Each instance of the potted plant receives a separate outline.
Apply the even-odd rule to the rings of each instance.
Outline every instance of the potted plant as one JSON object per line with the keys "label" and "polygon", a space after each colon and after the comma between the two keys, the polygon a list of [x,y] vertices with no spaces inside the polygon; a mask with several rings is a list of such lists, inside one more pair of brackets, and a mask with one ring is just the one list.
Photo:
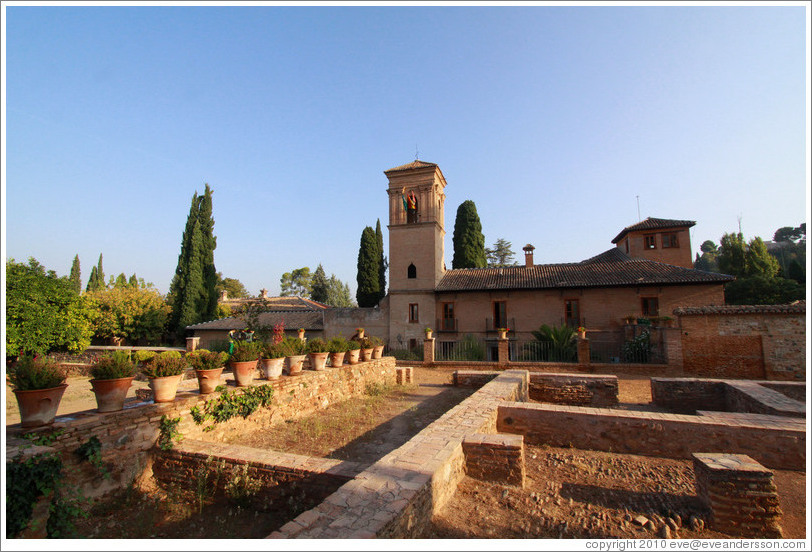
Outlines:
{"label": "potted plant", "polygon": [[60,366],[54,361],[43,357],[24,355],[18,359],[16,363],[9,368],[7,378],[11,384],[17,400],[21,417],[21,426],[26,427],[33,427],[51,424],[55,417],[63,394],[67,386],[65,382],[66,377]]}
{"label": "potted plant", "polygon": [[177,389],[186,369],[186,360],[176,351],[166,351],[152,357],[146,364],[142,371],[149,380],[149,385],[153,392],[153,399],[155,403],[172,402],[175,398]]}
{"label": "potted plant", "polygon": [[100,357],[93,362],[90,370],[92,378],[90,382],[97,401],[97,411],[102,412],[122,411],[127,393],[136,374],[137,368],[129,353],[124,351],[115,351],[110,354]]}
{"label": "potted plant", "polygon": [[298,338],[302,340],[306,339],[305,338],[305,330],[304,328],[300,328],[299,330],[298,328]]}
{"label": "potted plant", "polygon": [[384,347],[384,343],[382,339],[376,336],[371,336],[370,341],[373,347],[372,359],[378,359],[382,358]]}
{"label": "potted plant", "polygon": [[326,361],[329,354],[326,342],[320,338],[314,338],[307,343],[307,350],[310,360],[312,369],[318,371],[325,370]]}
{"label": "potted plant", "polygon": [[282,343],[283,350],[287,359],[288,369],[288,375],[301,375],[303,363],[306,357],[305,352],[305,342],[297,338],[287,337]]}
{"label": "potted plant", "polygon": [[341,337],[333,337],[328,343],[328,348],[331,367],[340,367],[343,363],[344,358],[348,347],[347,341]]}
{"label": "potted plant", "polygon": [[433,330],[429,327],[426,327],[424,330],[427,341],[428,340],[432,339]]}
{"label": "potted plant", "polygon": [[200,394],[209,394],[213,392],[220,383],[225,364],[229,357],[227,353],[211,351],[206,349],[198,349],[186,354],[187,361],[195,371],[198,381]]}
{"label": "potted plant", "polygon": [[585,339],[586,337],[586,328],[583,326],[579,326],[577,329],[578,334],[581,339]]}
{"label": "potted plant", "polygon": [[637,318],[637,316],[633,314],[628,314],[630,315],[626,315],[623,319],[625,323],[625,324],[629,325],[634,324]]}
{"label": "potted plant", "polygon": [[503,339],[501,340],[507,339],[507,334],[509,330],[509,328],[504,327],[506,328],[498,328],[497,330],[499,333],[499,339]]}
{"label": "potted plant", "polygon": [[253,380],[258,363],[262,353],[261,348],[261,342],[245,341],[240,340],[235,342],[234,350],[231,354],[229,364],[234,375],[236,386],[241,387],[249,386]]}
{"label": "potted plant", "polygon": [[134,353],[132,358],[136,364],[142,367],[146,365],[151,359],[155,357],[157,353],[155,351],[143,350],[138,350],[134,352]]}
{"label": "potted plant", "polygon": [[260,366],[266,380],[276,380],[282,375],[285,358],[285,353],[280,344],[267,343],[263,343],[262,348],[260,362]]}
{"label": "potted plant", "polygon": [[356,337],[359,339],[363,339],[365,334],[365,332],[364,328],[360,327],[358,328],[356,328]]}
{"label": "potted plant", "polygon": [[370,338],[366,337],[361,340],[361,361],[366,362],[371,360],[373,350],[373,346]]}
{"label": "potted plant", "polygon": [[348,360],[349,364],[353,365],[358,363],[360,354],[361,345],[362,344],[355,340],[348,340],[347,343],[347,348]]}

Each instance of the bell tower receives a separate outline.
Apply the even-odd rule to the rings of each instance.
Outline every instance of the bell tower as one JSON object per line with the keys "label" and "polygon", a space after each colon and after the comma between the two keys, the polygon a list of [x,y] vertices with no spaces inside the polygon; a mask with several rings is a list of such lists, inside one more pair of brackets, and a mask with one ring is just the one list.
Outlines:
{"label": "bell tower", "polygon": [[424,327],[435,325],[435,302],[434,289],[445,273],[444,258],[444,205],[446,180],[437,164],[416,160],[414,162],[384,171],[388,179],[389,213],[389,284],[390,306],[390,343],[407,346],[412,338],[422,344]]}

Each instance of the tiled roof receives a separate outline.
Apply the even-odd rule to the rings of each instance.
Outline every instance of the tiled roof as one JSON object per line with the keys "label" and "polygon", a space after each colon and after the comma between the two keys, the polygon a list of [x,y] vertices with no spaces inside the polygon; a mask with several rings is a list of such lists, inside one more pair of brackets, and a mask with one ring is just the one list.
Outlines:
{"label": "tiled roof", "polygon": [[393,172],[424,168],[437,167],[436,164],[419,160],[412,161],[414,162],[403,165],[389,169],[383,172],[386,174]]}
{"label": "tiled roof", "polygon": [[581,262],[581,264],[604,262],[623,262],[631,260],[631,258],[617,247],[614,247],[600,254]]}
{"label": "tiled roof", "polygon": [[624,228],[612,241],[612,243],[617,243],[627,234],[633,231],[677,228],[691,227],[695,225],[696,221],[682,220],[662,219],[649,217],[644,220],[636,224]]}
{"label": "tiled roof", "polygon": [[775,305],[737,305],[715,306],[693,307],[685,307],[674,309],[674,315],[698,315],[721,314],[763,314],[767,313],[784,314],[806,314],[805,301],[797,301],[791,304]]}
{"label": "tiled roof", "polygon": [[[316,310],[329,308],[327,305],[297,296],[280,296],[278,297],[266,297],[264,301],[268,308],[274,310]],[[244,305],[259,301],[261,299],[253,298],[241,299],[227,299],[221,303],[234,307],[239,308]]]}
{"label": "tiled roof", "polygon": [[609,261],[605,259],[616,256],[611,250],[583,262],[499,268],[459,269],[447,271],[436,288],[438,292],[455,291],[579,288],[610,287],[644,285],[668,285],[724,283],[734,280],[732,276],[685,268],[643,259],[631,259],[621,253],[625,259]]}
{"label": "tiled roof", "polygon": [[[286,329],[297,329],[301,328],[312,331],[324,330],[323,311],[319,310],[290,310],[286,311],[272,311],[259,314],[258,325],[270,327],[278,323],[283,322]],[[245,320],[237,316],[225,318],[191,325],[185,328],[191,330],[221,330],[244,329],[247,325]]]}

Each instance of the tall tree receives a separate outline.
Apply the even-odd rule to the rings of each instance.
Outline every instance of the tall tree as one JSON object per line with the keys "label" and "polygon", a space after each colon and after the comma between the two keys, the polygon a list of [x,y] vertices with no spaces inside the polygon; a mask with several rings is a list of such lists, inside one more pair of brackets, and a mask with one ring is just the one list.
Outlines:
{"label": "tall tree", "polygon": [[105,279],[103,268],[103,257],[101,252],[99,258],[97,265],[92,268],[86,291],[96,291],[106,289],[107,285]]}
{"label": "tall tree", "polygon": [[280,280],[281,296],[297,296],[306,298],[310,298],[311,294],[312,280],[312,276],[309,267],[303,267],[283,274]]}
{"label": "tall tree", "polygon": [[217,277],[218,282],[216,289],[218,296],[218,298],[222,291],[226,291],[228,298],[248,298],[250,294],[242,282],[238,279],[227,277],[223,278],[222,273],[218,272]]}
{"label": "tall tree", "polygon": [[356,297],[359,307],[372,307],[378,304],[381,297],[380,289],[379,255],[375,231],[367,225],[362,232],[359,250],[357,268],[357,286]]}
{"label": "tall tree", "polygon": [[375,231],[377,244],[380,252],[379,257],[379,277],[380,295],[379,302],[386,294],[386,273],[388,266],[388,259],[384,254],[383,237],[381,228],[380,219],[377,219],[376,229]]}
{"label": "tall tree", "polygon": [[516,266],[515,255],[512,249],[512,243],[501,238],[500,238],[494,243],[494,247],[485,249],[488,267],[501,267]]}
{"label": "tall tree", "polygon": [[763,241],[760,237],[756,237],[749,241],[745,257],[746,271],[747,276],[752,276],[761,275],[771,279],[777,275],[779,268],[779,264],[777,260],[769,254]]}
{"label": "tall tree", "polygon": [[196,323],[213,319],[217,311],[216,272],[213,255],[216,244],[216,239],[213,234],[214,221],[212,215],[212,190],[206,183],[204,195],[194,194],[182,239],[181,249],[175,274],[170,286],[172,310],[169,327],[177,336],[182,335],[186,327]]}
{"label": "tall tree", "polygon": [[712,240],[707,240],[702,243],[700,247],[702,254],[697,253],[694,268],[700,270],[711,272],[715,272],[719,270],[717,261],[718,253],[718,247]]}
{"label": "tall tree", "polygon": [[721,237],[719,252],[717,259],[719,268],[722,273],[737,276],[743,276],[746,272],[746,245],[742,234],[738,233],[732,234],[726,233]]}
{"label": "tall tree", "polygon": [[354,307],[355,304],[351,297],[349,285],[338,279],[335,275],[332,275],[328,281],[327,294],[327,299],[325,303],[333,307]]}
{"label": "tall tree", "polygon": [[454,254],[452,261],[452,268],[480,268],[486,266],[485,239],[482,233],[482,227],[474,201],[466,200],[457,208],[453,237]]}
{"label": "tall tree", "polygon": [[82,289],[81,280],[81,274],[80,261],[77,253],[74,259],[71,267],[69,279],[71,282],[73,287],[77,294],[81,294]]}
{"label": "tall tree", "polygon": [[313,274],[311,282],[311,291],[310,298],[314,301],[326,304],[328,299],[329,299],[328,292],[329,281],[321,264],[319,264],[316,270]]}

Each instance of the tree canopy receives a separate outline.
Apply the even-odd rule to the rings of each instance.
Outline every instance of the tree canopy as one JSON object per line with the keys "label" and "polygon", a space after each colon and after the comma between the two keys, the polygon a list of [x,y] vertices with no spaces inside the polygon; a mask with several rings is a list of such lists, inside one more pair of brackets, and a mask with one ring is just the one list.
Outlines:
{"label": "tree canopy", "polygon": [[13,356],[20,352],[44,354],[53,350],[66,350],[70,352],[81,352],[89,346],[92,334],[91,323],[95,315],[83,297],[76,292],[70,278],[58,277],[53,270],[47,270],[32,257],[27,264],[18,263],[11,259],[6,262],[6,356]]}
{"label": "tree canopy", "polygon": [[101,253],[98,262],[96,266],[92,267],[88,283],[85,291],[95,291],[105,289],[107,285],[104,274],[103,267],[103,257]]}
{"label": "tree canopy", "polygon": [[457,209],[453,235],[453,242],[454,252],[452,262],[452,269],[469,268],[481,268],[486,266],[485,240],[482,230],[482,226],[474,202],[470,200],[464,200]]}
{"label": "tree canopy", "polygon": [[78,254],[74,258],[71,268],[69,278],[72,284],[74,290],[77,294],[81,294],[82,289],[81,280],[81,271],[80,262]]}
{"label": "tree canopy", "polygon": [[226,291],[228,298],[248,298],[250,295],[242,282],[238,279],[226,277],[224,278],[221,272],[217,272],[217,282],[216,289],[218,296],[222,291]]}
{"label": "tree canopy", "polygon": [[143,341],[152,344],[158,344],[163,336],[171,309],[161,294],[156,289],[127,284],[117,285],[109,289],[86,293],[91,307],[98,312],[93,324],[94,335],[101,338],[122,337],[134,344]]}
{"label": "tree canopy", "polygon": [[312,276],[309,267],[302,267],[283,274],[280,280],[280,296],[298,296],[307,298],[311,296],[312,286]]}
{"label": "tree canopy", "polygon": [[378,304],[382,296],[380,286],[380,256],[375,231],[368,226],[363,229],[360,242],[357,266],[357,285],[356,297],[359,307],[372,307]]}
{"label": "tree canopy", "polygon": [[170,294],[172,310],[169,324],[170,330],[178,336],[183,334],[187,326],[212,319],[216,316],[218,299],[216,290],[217,274],[214,263],[214,251],[216,247],[216,238],[213,233],[214,223],[212,212],[212,190],[206,183],[204,195],[194,194],[182,239],[181,249],[175,274],[170,285]]}
{"label": "tree canopy", "polygon": [[515,254],[512,249],[512,243],[501,238],[499,238],[494,244],[493,248],[486,248],[485,251],[487,259],[487,263],[488,267],[502,267],[515,266],[518,264],[515,260]]}
{"label": "tree canopy", "polygon": [[310,298],[315,301],[334,307],[350,307],[354,306],[350,293],[349,286],[341,281],[333,274],[328,279],[321,263],[313,274],[312,283],[312,290]]}
{"label": "tree canopy", "polygon": [[379,281],[380,295],[379,302],[386,294],[386,271],[388,267],[388,260],[384,253],[383,236],[381,228],[380,219],[378,219],[376,225],[375,233],[376,235],[376,240],[379,252]]}

